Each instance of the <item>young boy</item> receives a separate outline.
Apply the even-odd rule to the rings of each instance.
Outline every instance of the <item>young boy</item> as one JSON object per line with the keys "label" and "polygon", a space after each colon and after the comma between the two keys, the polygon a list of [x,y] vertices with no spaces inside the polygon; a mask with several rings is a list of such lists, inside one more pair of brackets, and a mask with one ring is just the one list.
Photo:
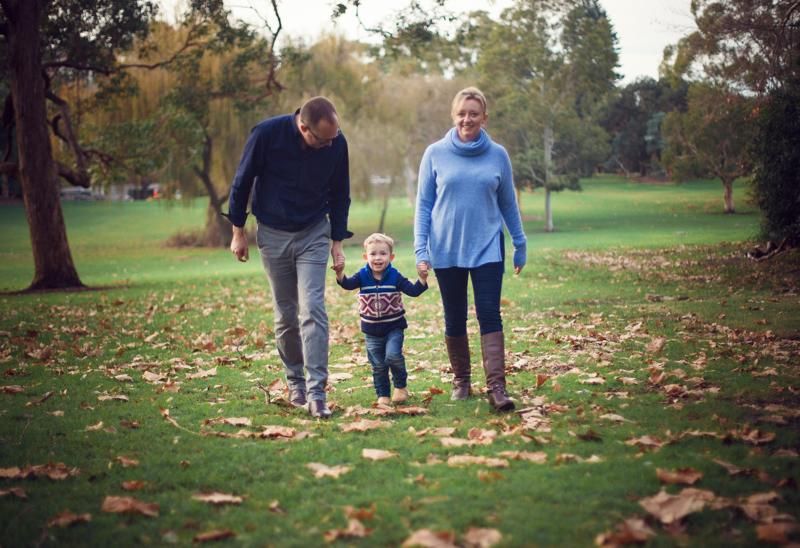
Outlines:
{"label": "young boy", "polygon": [[[407,326],[401,293],[415,297],[427,290],[427,272],[420,274],[420,280],[412,283],[398,272],[391,264],[395,256],[393,252],[394,240],[382,233],[374,233],[364,240],[364,258],[368,263],[352,277],[346,277],[342,267],[335,268],[338,284],[349,290],[359,288],[359,312],[361,320],[361,328],[365,336],[368,358],[373,370],[373,380],[379,406],[405,402],[408,398],[407,375],[403,353],[404,330]],[[389,370],[396,388],[390,401]]]}

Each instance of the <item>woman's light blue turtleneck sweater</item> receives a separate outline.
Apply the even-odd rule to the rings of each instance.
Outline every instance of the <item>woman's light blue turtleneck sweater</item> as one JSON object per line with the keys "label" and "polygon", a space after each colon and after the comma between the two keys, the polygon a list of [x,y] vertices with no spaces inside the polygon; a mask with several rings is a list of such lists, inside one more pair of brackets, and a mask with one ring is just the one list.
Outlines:
{"label": "woman's light blue turtleneck sweater", "polygon": [[493,142],[486,131],[482,129],[477,139],[466,143],[460,140],[454,127],[444,137],[427,148],[420,163],[415,218],[415,252],[417,262],[427,261],[434,268],[462,267],[472,268],[488,263],[502,261],[501,238],[504,221],[517,251],[514,256],[515,266],[524,266],[526,241],[516,200],[510,159],[504,147]]}

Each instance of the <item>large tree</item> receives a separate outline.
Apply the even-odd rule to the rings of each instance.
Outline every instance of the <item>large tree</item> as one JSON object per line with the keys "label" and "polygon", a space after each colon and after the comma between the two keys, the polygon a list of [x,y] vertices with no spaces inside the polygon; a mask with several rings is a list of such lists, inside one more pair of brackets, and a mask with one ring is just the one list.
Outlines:
{"label": "large tree", "polygon": [[607,136],[598,123],[598,108],[618,77],[614,70],[617,64],[616,38],[605,14],[594,0],[566,0],[554,2],[542,0],[519,1],[505,11],[489,33],[479,33],[480,44],[477,66],[481,82],[495,106],[490,119],[491,124],[509,150],[518,184],[543,188],[545,192],[545,231],[553,231],[551,194],[567,188],[579,189],[578,179],[607,157]]}
{"label": "large tree", "polygon": [[[16,165],[3,164],[4,172],[19,174],[30,232],[34,263],[34,275],[29,290],[83,287],[71,257],[59,196],[57,174],[76,184],[89,186],[89,178],[86,169],[86,153],[76,145],[66,102],[54,94],[50,84],[55,72],[97,66],[108,61],[109,50],[129,45],[133,37],[146,29],[146,21],[154,12],[153,3],[110,0],[87,2],[32,0],[0,0],[2,11],[0,30],[4,39],[3,50],[11,89],[10,100],[13,105],[19,161]],[[75,150],[74,168],[54,163],[49,130],[50,128]],[[57,113],[51,119],[48,115],[47,100],[52,102]]]}

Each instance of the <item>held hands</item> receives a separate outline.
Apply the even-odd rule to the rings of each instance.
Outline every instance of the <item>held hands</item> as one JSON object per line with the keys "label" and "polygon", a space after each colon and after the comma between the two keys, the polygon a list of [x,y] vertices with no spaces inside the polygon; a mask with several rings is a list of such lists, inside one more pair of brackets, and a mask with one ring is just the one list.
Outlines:
{"label": "held hands", "polygon": [[423,284],[427,285],[427,280],[429,273],[429,269],[430,267],[428,262],[422,261],[417,264],[417,273],[419,278],[423,283]]}
{"label": "held hands", "polygon": [[345,258],[342,248],[342,241],[332,241],[331,248],[331,253],[333,264],[331,268],[337,274],[337,280],[341,280],[344,276]]}
{"label": "held hands", "polygon": [[246,234],[243,227],[237,227],[233,226],[233,234],[230,249],[239,262],[247,262],[249,258],[249,249]]}

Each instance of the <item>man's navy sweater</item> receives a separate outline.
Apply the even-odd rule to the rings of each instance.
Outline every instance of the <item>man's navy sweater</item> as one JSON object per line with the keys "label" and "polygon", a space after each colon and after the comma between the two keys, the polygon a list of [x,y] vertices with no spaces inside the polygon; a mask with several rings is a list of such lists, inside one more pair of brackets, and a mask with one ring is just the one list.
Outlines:
{"label": "man's navy sweater", "polygon": [[316,149],[306,146],[295,121],[295,113],[266,119],[254,127],[247,141],[230,191],[228,216],[234,226],[243,227],[247,217],[247,204],[252,189],[252,212],[260,223],[275,229],[291,232],[297,232],[315,224],[328,214],[331,224],[331,239],[338,242],[353,235],[347,229],[350,196],[348,148],[344,135],[340,134],[332,141],[331,146]]}

